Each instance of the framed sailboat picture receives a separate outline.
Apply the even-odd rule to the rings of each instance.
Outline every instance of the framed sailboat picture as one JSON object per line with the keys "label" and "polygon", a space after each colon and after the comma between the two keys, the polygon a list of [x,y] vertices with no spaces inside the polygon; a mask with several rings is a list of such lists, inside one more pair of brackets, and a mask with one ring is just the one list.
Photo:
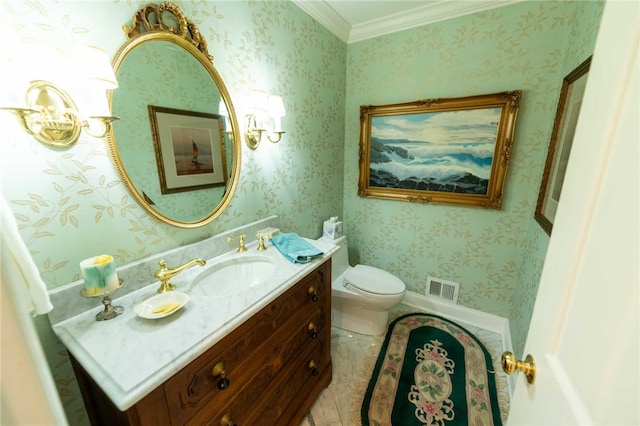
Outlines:
{"label": "framed sailboat picture", "polygon": [[156,157],[161,194],[166,194],[203,189],[226,185],[227,178],[225,146],[223,132],[223,117],[219,115],[149,105],[148,107]]}
{"label": "framed sailboat picture", "polygon": [[515,125],[522,91],[518,90],[469,97],[429,99],[397,104],[360,106],[361,130],[360,135],[358,196],[381,198],[415,202],[450,204],[496,209],[501,209],[506,174],[514,140]]}

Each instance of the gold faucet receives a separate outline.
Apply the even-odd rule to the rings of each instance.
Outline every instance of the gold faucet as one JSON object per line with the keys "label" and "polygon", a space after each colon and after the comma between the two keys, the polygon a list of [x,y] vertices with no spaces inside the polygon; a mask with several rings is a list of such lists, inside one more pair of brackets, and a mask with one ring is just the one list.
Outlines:
{"label": "gold faucet", "polygon": [[240,234],[240,235],[234,238],[235,237],[227,237],[227,242],[231,242],[237,238],[239,242],[239,245],[237,251],[240,252],[246,252],[247,250],[246,246],[245,245],[245,239],[246,235],[244,234]]}
{"label": "gold faucet", "polygon": [[198,258],[190,261],[182,265],[175,268],[166,268],[166,261],[163,259],[159,261],[160,269],[155,272],[154,276],[159,280],[161,284],[157,291],[158,293],[162,293],[174,290],[176,285],[170,283],[170,279],[184,270],[188,268],[197,264],[203,266],[207,262],[203,260]]}

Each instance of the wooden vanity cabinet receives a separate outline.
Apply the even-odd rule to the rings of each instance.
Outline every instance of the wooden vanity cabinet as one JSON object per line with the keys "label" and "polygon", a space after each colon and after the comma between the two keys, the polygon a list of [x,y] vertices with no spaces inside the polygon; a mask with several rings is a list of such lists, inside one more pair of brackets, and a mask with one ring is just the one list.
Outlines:
{"label": "wooden vanity cabinet", "polygon": [[72,359],[91,422],[95,425],[219,425],[258,426],[289,425],[298,426],[320,393],[331,382],[332,370],[330,346],[331,342],[331,258],[327,260],[180,371],[128,410],[120,413],[77,363]]}

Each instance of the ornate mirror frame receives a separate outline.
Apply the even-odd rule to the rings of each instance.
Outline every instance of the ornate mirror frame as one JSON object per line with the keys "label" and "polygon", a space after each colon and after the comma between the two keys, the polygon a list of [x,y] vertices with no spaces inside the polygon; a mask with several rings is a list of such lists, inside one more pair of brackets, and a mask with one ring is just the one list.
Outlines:
{"label": "ornate mirror frame", "polygon": [[[229,94],[221,77],[213,65],[213,58],[207,50],[207,44],[194,23],[187,19],[177,5],[169,2],[158,4],[149,3],[134,15],[132,27],[122,26],[127,40],[117,52],[113,61],[114,70],[117,76],[128,55],[136,48],[151,41],[158,40],[175,44],[176,49],[182,49],[192,55],[204,68],[217,88],[227,109],[228,123],[227,131],[223,132],[222,138],[228,137],[232,148],[231,159],[227,167],[228,178],[220,201],[203,217],[190,221],[171,217],[155,208],[153,200],[141,189],[136,188],[124,165],[115,136],[115,130],[112,128],[107,138],[108,147],[116,169],[133,198],[151,215],[164,222],[182,228],[193,228],[202,226],[210,222],[222,213],[231,200],[237,186],[240,171],[241,155],[240,133],[235,111]],[[109,102],[113,109],[114,101],[114,90],[109,95]],[[148,143],[154,145],[154,140],[150,134]],[[212,109],[218,110],[218,105],[212,105]]]}

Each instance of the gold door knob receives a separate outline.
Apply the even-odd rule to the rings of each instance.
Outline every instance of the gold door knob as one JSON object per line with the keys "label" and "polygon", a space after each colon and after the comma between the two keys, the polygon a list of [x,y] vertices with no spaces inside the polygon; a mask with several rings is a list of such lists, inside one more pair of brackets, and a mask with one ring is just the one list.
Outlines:
{"label": "gold door knob", "polygon": [[521,371],[525,376],[529,384],[533,384],[535,380],[536,368],[535,364],[534,359],[530,354],[526,356],[525,361],[518,361],[515,356],[512,352],[507,351],[502,354],[501,364],[503,369],[507,374],[511,375],[517,371]]}

